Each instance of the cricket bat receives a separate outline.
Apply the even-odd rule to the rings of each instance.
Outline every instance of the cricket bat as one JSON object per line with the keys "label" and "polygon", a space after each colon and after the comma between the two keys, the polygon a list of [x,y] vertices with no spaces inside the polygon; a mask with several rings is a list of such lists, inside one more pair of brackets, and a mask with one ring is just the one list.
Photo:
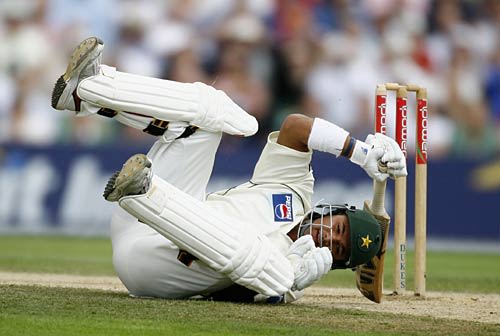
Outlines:
{"label": "cricket bat", "polygon": [[379,252],[367,263],[358,267],[355,272],[356,283],[357,287],[364,296],[373,302],[380,303],[382,299],[384,262],[389,232],[390,218],[385,209],[384,203],[385,197],[385,193],[387,181],[381,182],[374,181],[374,192],[372,201],[365,201],[364,206],[364,210],[372,214],[380,224],[383,238]]}

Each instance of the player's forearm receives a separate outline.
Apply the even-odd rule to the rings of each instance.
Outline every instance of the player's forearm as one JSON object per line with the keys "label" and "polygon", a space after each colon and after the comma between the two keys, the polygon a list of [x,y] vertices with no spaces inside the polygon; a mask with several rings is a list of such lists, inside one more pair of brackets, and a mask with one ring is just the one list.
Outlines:
{"label": "player's forearm", "polygon": [[278,144],[303,152],[307,152],[311,149],[332,153],[337,156],[341,155],[350,158],[356,153],[355,149],[356,139],[352,138],[347,131],[334,124],[319,118],[311,118],[307,116],[299,114],[290,114],[284,121],[281,126],[279,135],[277,140]]}
{"label": "player's forearm", "polygon": [[309,152],[308,142],[311,131],[313,125],[314,119],[304,115],[296,114],[291,114],[284,120],[281,126],[279,135],[277,141],[278,144],[291,148],[298,151],[305,152]]}
{"label": "player's forearm", "polygon": [[[278,144],[300,151],[305,152],[312,150],[316,150],[330,153],[338,157],[343,156],[364,169],[370,177],[378,181],[382,181],[386,179],[390,176],[396,177],[406,175],[406,169],[402,155],[398,150],[397,146],[393,146],[391,139],[379,134],[373,135],[369,135],[364,142],[356,139],[349,134],[349,132],[335,124],[319,118],[311,118],[303,115],[293,114],[287,117],[283,123],[277,140]],[[379,171],[379,161],[387,162],[388,171]]]}
{"label": "player's forearm", "polygon": [[338,126],[332,123],[316,117],[313,122],[308,139],[308,147],[311,149],[330,153],[338,157],[341,156],[345,157],[358,165],[362,165],[371,146],[352,137],[349,132]]}

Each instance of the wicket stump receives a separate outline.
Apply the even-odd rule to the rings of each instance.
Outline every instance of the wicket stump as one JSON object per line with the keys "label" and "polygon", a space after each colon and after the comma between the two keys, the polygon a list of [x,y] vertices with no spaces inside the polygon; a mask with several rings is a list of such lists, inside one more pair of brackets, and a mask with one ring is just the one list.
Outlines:
{"label": "wicket stump", "polygon": [[[375,132],[387,134],[387,91],[396,91],[395,140],[399,145],[406,159],[407,156],[407,119],[408,113],[407,100],[408,92],[415,92],[417,102],[416,111],[417,117],[416,138],[415,200],[415,287],[414,294],[418,296],[425,295],[426,235],[426,210],[427,176],[428,123],[427,104],[427,92],[425,88],[414,85],[400,85],[396,83],[378,84],[376,88],[375,127]],[[406,209],[407,180],[405,176],[395,180],[394,249],[395,260],[393,272],[394,277],[393,288],[393,294],[401,294],[406,288]]]}

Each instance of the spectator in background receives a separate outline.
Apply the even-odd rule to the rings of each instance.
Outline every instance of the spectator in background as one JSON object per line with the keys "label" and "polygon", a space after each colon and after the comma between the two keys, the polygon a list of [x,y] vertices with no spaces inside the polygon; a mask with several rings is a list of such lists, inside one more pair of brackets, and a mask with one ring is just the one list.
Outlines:
{"label": "spectator in background", "polygon": [[365,64],[359,56],[360,50],[356,31],[354,27],[352,31],[341,31],[325,35],[321,45],[323,58],[311,70],[306,79],[306,96],[307,102],[306,113],[312,116],[317,116],[329,120],[335,120],[340,126],[350,130],[355,137],[359,137],[367,131],[373,129],[373,113],[371,107],[374,89],[370,83],[376,82],[376,75],[374,71],[373,63]]}
{"label": "spectator in background", "polygon": [[165,72],[165,74],[162,78],[168,79],[180,82],[202,82],[208,84],[209,82],[208,76],[203,68],[198,54],[193,49],[187,46],[179,50],[169,56],[168,67]]}
{"label": "spectator in background", "polygon": [[8,91],[10,85],[14,85],[13,96],[7,99],[7,102],[13,98],[9,105],[10,110],[4,121],[10,122],[10,126],[5,129],[10,139],[17,142],[34,143],[50,143],[56,140],[59,134],[60,116],[53,113],[46,103],[51,90],[49,86],[45,85],[45,69],[51,65],[52,51],[51,42],[45,32],[43,19],[46,8],[42,2],[21,0],[16,2],[2,2],[0,7],[3,18],[3,29],[0,33],[0,70],[9,76],[5,83]]}
{"label": "spectator in background", "polygon": [[335,30],[340,30],[345,24],[346,18],[350,18],[354,15],[353,11],[354,7],[352,3],[344,0],[340,1],[334,1],[328,0],[326,1],[318,1],[316,5],[312,9],[312,22],[315,34],[323,35]]}
{"label": "spectator in background", "polygon": [[427,43],[431,62],[433,70],[439,75],[442,75],[448,69],[452,56],[452,41],[451,37],[453,32],[459,25],[462,21],[461,10],[458,1],[434,1],[430,11],[429,12],[429,32],[427,38]]}
{"label": "spectator in background", "polygon": [[500,42],[498,42],[497,47],[495,52],[491,58],[487,72],[487,76],[485,86],[485,93],[489,108],[492,113],[494,123],[496,128],[497,138],[497,143],[500,143]]}
{"label": "spectator in background", "polygon": [[[159,55],[152,50],[151,46],[146,43],[146,38],[148,34],[159,21],[162,12],[161,7],[157,8],[152,2],[125,1],[118,9],[117,13],[118,21],[118,38],[117,42],[114,46],[114,58],[111,62],[124,71],[140,75],[158,77],[162,71],[163,65],[162,61]],[[158,41],[160,45],[169,35],[163,39]]]}
{"label": "spectator in background", "polygon": [[309,107],[305,95],[305,85],[306,79],[318,56],[318,47],[314,40],[304,37],[295,37],[282,42],[273,49],[274,67],[272,81],[272,96],[273,100],[272,107],[269,123],[272,129],[277,129],[288,114],[298,113],[313,116],[315,110]]}
{"label": "spectator in background", "polygon": [[[451,151],[460,156],[477,155],[477,145],[487,149],[481,156],[496,152],[500,141],[499,82],[500,1],[490,0],[470,1],[448,0],[365,0],[361,1],[329,0],[240,0],[236,1],[152,0],[18,0],[0,2],[0,142],[45,143],[65,142],[98,145],[103,143],[129,141],[145,143],[151,140],[135,132],[136,138],[131,137],[127,130],[104,120],[71,118],[53,111],[48,104],[54,75],[62,71],[60,67],[76,41],[90,35],[103,36],[110,52],[105,62],[130,72],[183,81],[200,81],[220,87],[260,120],[263,132],[277,128],[289,113],[315,114],[338,113],[340,118],[361,120],[359,132],[363,134],[372,127],[373,91],[376,84],[391,81],[419,83],[429,89],[429,117],[430,157],[445,156]],[[409,127],[413,127],[414,119],[410,113]],[[414,137],[410,136],[408,145],[413,147]]]}
{"label": "spectator in background", "polygon": [[288,114],[298,113],[309,115],[314,115],[306,106],[305,91],[305,85],[306,79],[318,56],[318,44],[315,38],[312,12],[315,6],[313,2],[294,0],[276,1],[276,7],[270,21],[272,36],[275,42],[272,47],[273,63],[273,70],[271,79],[272,97],[272,113],[269,120],[272,129],[278,129]]}
{"label": "spectator in background", "polygon": [[13,79],[2,72],[0,72],[0,144],[6,142],[11,138],[10,129],[13,108],[16,95],[16,87],[15,83]]}
{"label": "spectator in background", "polygon": [[269,117],[270,105],[269,90],[260,73],[261,66],[267,64],[252,64],[252,57],[257,57],[260,48],[265,48],[264,38],[265,29],[260,19],[247,10],[244,4],[238,7],[222,25],[219,34],[219,56],[212,86],[216,88],[222,90],[242,108],[257,119],[260,125],[259,134],[265,136],[268,130],[267,121]]}
{"label": "spectator in background", "polygon": [[[114,45],[117,38],[118,20],[117,16],[126,5],[128,0],[108,0],[104,1],[100,0],[26,0],[33,3],[42,3],[46,6],[45,21],[39,26],[47,29],[46,33],[50,33],[50,38],[58,42],[58,48],[63,45],[64,49],[70,51],[74,46],[74,41],[89,35],[97,35],[107,41],[108,46]],[[8,2],[18,3],[17,0]],[[65,55],[60,55],[64,59]]]}
{"label": "spectator in background", "polygon": [[489,107],[496,125],[497,135],[497,143],[500,143],[500,36],[500,1],[489,0],[485,2],[484,10],[485,16],[476,20],[476,25],[483,28],[481,32],[489,37],[486,42],[489,42],[489,46],[493,48],[491,53],[486,61],[485,75],[486,79],[485,89]]}
{"label": "spectator in background", "polygon": [[151,30],[146,38],[147,43],[152,50],[164,61],[162,73],[159,78],[187,83],[198,82],[209,84],[209,77],[203,66],[202,60],[200,57],[200,41],[198,36],[192,26],[192,14],[196,9],[192,1],[185,1],[180,0],[174,1],[165,17],[154,27]]}
{"label": "spectator in background", "polygon": [[453,111],[454,117],[459,126],[454,134],[453,143],[453,154],[460,156],[465,156],[483,158],[492,156],[498,148],[494,126],[483,95],[481,78],[473,63],[471,52],[467,44],[467,40],[463,41],[463,35],[457,42],[448,76],[450,110]]}
{"label": "spectator in background", "polygon": [[[162,13],[153,25],[150,25],[144,34],[144,46],[157,59],[160,64],[160,70],[157,77],[166,79],[167,72],[171,65],[172,57],[189,50],[195,53],[197,50],[197,46],[200,42],[195,31],[195,24],[193,21],[193,13],[197,10],[192,1],[175,0],[169,2],[169,5],[162,9]],[[188,62],[193,61],[188,52],[184,54],[190,58]]]}

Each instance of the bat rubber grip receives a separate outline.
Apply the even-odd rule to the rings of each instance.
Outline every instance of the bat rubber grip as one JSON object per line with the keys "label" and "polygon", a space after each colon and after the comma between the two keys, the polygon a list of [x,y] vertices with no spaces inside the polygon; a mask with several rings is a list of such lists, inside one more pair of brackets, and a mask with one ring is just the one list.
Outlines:
{"label": "bat rubber grip", "polygon": [[387,163],[388,162],[378,161],[378,162],[378,168],[379,172],[383,173],[387,173],[387,168],[388,170]]}

